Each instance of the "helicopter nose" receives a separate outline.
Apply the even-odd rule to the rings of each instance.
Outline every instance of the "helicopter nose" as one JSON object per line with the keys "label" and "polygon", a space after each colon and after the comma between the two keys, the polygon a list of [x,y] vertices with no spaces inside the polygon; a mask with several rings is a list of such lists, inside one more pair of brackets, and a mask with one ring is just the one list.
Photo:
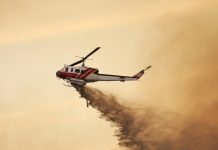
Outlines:
{"label": "helicopter nose", "polygon": [[60,71],[57,71],[56,74],[57,77],[61,78],[61,74]]}

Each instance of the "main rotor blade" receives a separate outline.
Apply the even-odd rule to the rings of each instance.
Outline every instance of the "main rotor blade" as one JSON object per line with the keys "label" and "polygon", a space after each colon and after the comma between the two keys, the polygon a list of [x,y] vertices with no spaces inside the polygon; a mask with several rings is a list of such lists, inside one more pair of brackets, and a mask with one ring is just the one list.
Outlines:
{"label": "main rotor blade", "polygon": [[102,47],[98,47],[96,48],[86,56],[83,58],[83,62],[85,60],[94,53],[99,49]]}
{"label": "main rotor blade", "polygon": [[79,60],[81,61],[78,61],[70,65],[71,66],[73,66],[79,64],[83,62],[83,60]]}
{"label": "main rotor blade", "polygon": [[90,56],[94,53],[99,49],[102,47],[98,47],[96,48],[91,52],[79,61],[76,62],[70,65],[71,66],[73,66],[79,64],[83,62]]}

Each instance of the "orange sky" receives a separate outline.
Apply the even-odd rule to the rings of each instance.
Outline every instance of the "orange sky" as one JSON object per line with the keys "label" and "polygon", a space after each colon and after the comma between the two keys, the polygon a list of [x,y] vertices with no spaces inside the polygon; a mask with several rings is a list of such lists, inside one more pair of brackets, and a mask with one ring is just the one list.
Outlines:
{"label": "orange sky", "polygon": [[[181,99],[190,97],[190,93],[174,91],[176,83],[182,84],[183,79],[178,78],[177,67],[182,67],[181,62],[175,61],[183,57],[184,53],[163,51],[167,49],[186,48],[190,49],[195,47],[182,46],[179,42],[171,41],[179,37],[175,36],[178,30],[193,33],[193,37],[197,33],[208,33],[207,27],[216,30],[218,22],[213,20],[217,17],[216,1],[190,0],[168,0],[146,1],[142,0],[136,1],[125,0],[117,1],[104,1],[100,0],[84,1],[55,0],[51,1],[0,0],[0,65],[1,69],[0,88],[0,150],[58,150],[63,149],[92,150],[118,150],[117,140],[114,136],[114,129],[111,124],[98,118],[99,114],[95,109],[85,107],[85,102],[73,89],[63,86],[61,81],[56,79],[55,72],[65,64],[69,64],[76,60],[75,56],[83,56],[96,47],[103,47],[92,57],[95,61],[89,61],[86,65],[97,67],[104,73],[132,75],[148,65],[153,65],[153,69],[148,71],[141,81],[128,83],[95,83],[91,85],[109,93],[122,97],[122,103],[131,104],[142,107],[148,105],[176,111],[181,107],[186,108],[188,104]],[[182,30],[190,27],[186,22],[192,21],[195,15],[199,18],[200,25],[207,21],[215,26],[206,26],[205,32],[193,28],[197,30]],[[217,98],[213,91],[216,88],[211,88],[211,99]],[[185,92],[186,87],[182,85],[179,89]],[[190,73],[186,82],[192,81]],[[168,61],[171,57],[178,58],[173,61]],[[204,39],[199,39],[200,48]],[[195,64],[199,57],[193,59]],[[180,27],[182,20],[185,25]],[[191,67],[184,71],[191,71]],[[203,55],[208,55],[202,50]],[[190,53],[191,58],[195,53]],[[183,35],[182,38],[188,39]]]}

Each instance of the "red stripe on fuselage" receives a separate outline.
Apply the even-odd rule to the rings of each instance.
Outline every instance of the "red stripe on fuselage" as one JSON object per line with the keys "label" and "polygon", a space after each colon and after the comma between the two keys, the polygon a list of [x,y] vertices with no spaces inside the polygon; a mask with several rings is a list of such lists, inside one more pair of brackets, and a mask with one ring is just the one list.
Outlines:
{"label": "red stripe on fuselage", "polygon": [[77,78],[81,78],[81,76],[82,76],[91,70],[91,68],[87,68],[84,73],[80,74]]}
{"label": "red stripe on fuselage", "polygon": [[94,69],[90,68],[89,69],[87,72],[80,76],[80,79],[83,79],[92,73]]}
{"label": "red stripe on fuselage", "polygon": [[83,77],[84,81],[85,79],[85,78],[92,74],[93,74],[98,70],[94,69],[90,72],[90,73]]}
{"label": "red stripe on fuselage", "polygon": [[65,72],[61,72],[61,76],[64,78],[74,78],[79,74]]}
{"label": "red stripe on fuselage", "polygon": [[87,68],[84,73],[80,74],[68,72],[61,72],[62,77],[65,78],[71,78],[84,79],[91,74],[97,71],[97,69]]}

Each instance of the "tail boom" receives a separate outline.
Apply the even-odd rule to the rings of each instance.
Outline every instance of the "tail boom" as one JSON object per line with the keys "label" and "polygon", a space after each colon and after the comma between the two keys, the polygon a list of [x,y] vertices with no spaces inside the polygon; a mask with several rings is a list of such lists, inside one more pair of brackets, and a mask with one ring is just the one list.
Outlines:
{"label": "tail boom", "polygon": [[116,75],[102,74],[98,74],[98,77],[99,81],[119,81],[123,82],[128,81],[132,81],[140,79],[143,75],[145,70],[149,69],[150,68],[152,67],[150,66],[146,67],[148,68],[142,70],[133,76],[124,76]]}

